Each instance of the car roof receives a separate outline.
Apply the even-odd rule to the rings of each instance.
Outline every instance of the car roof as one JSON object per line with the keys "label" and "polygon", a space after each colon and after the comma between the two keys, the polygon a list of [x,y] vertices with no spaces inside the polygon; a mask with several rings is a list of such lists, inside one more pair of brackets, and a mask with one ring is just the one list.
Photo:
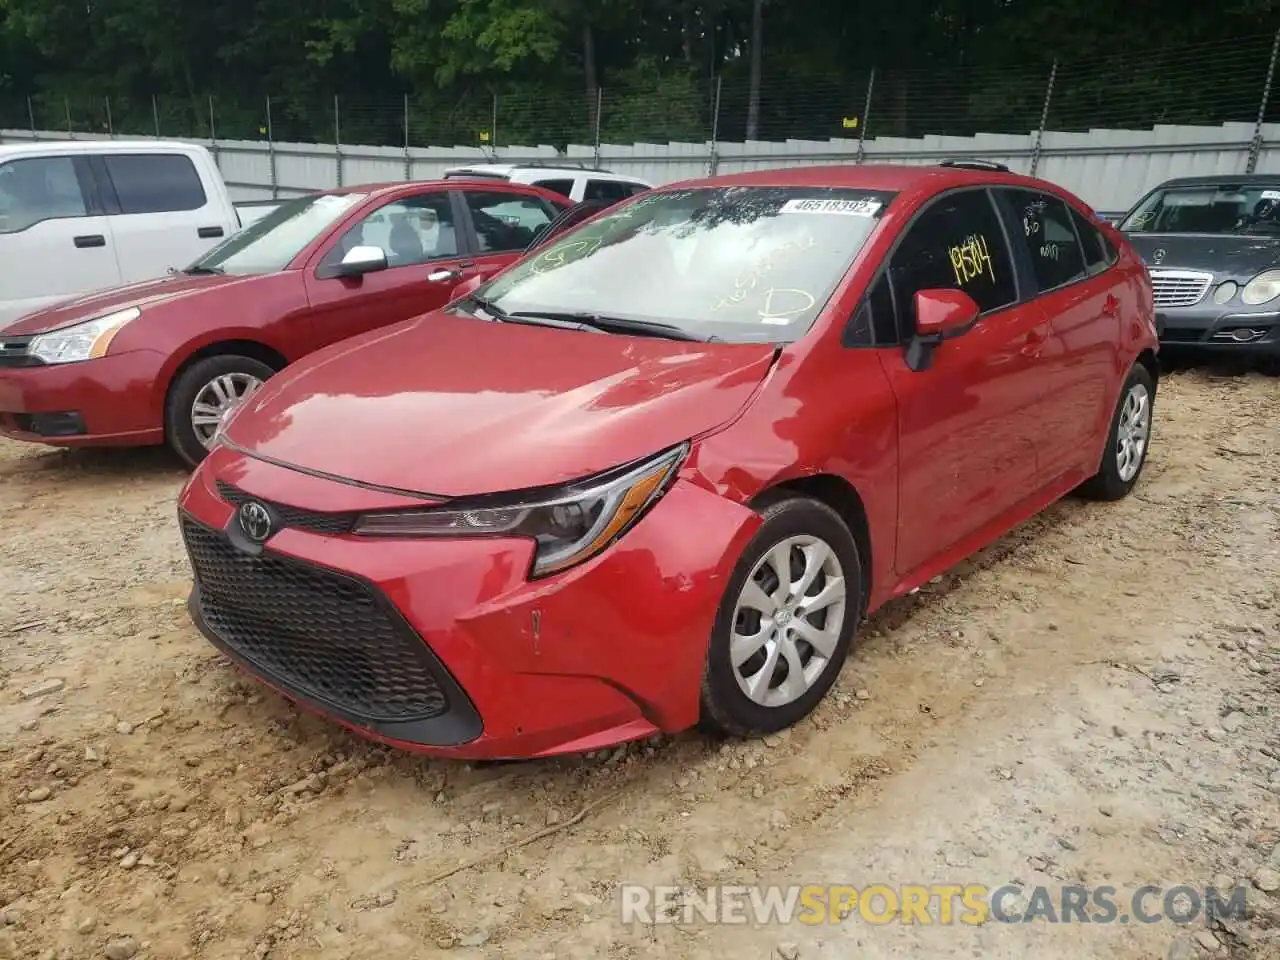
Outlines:
{"label": "car roof", "polygon": [[635,177],[599,168],[569,162],[565,163],[488,163],[466,164],[451,168],[446,171],[446,176],[453,179],[466,174],[475,174],[482,177],[497,177],[508,178],[522,171],[535,172],[546,174],[575,176],[586,174],[599,178],[644,185],[648,186],[647,182]]}
{"label": "car roof", "polygon": [[902,192],[913,189],[925,189],[931,192],[955,186],[1003,184],[1041,190],[1054,187],[1045,181],[1015,173],[995,166],[944,166],[945,161],[932,165],[898,164],[848,164],[773,168],[691,180],[665,185],[659,189],[685,189],[702,186],[746,186],[839,187],[880,191]]}
{"label": "car roof", "polygon": [[1273,184],[1280,181],[1280,174],[1258,174],[1236,174],[1193,176],[1170,179],[1159,184],[1155,189],[1163,189],[1172,187],[1195,186],[1262,184],[1262,183]]}
{"label": "car roof", "polygon": [[0,159],[9,159],[30,155],[101,153],[180,153],[190,155],[208,151],[203,145],[171,140],[149,140],[41,140],[0,143]]}
{"label": "car roof", "polygon": [[[514,192],[532,192],[546,195],[550,193],[534,185],[504,181],[480,177],[455,177],[447,179],[438,178],[404,181],[395,181],[347,185],[342,187],[316,190],[312,193],[335,195],[362,193],[379,198],[402,192],[410,192],[424,187],[437,187],[443,189],[456,189],[462,186],[472,186],[482,189],[509,188]],[[562,200],[567,199],[557,194],[550,194]]]}

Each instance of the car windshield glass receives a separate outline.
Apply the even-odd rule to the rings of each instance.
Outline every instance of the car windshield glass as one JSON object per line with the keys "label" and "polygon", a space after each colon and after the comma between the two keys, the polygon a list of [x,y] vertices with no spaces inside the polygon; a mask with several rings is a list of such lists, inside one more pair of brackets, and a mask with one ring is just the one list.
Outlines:
{"label": "car windshield glass", "polygon": [[604,215],[567,232],[475,292],[476,296],[507,316],[591,315],[672,326],[688,337],[736,342],[790,342],[807,331],[863,246],[894,193],[815,187],[719,187],[650,192],[612,207]]}
{"label": "car windshield glass", "polygon": [[1280,184],[1253,183],[1245,185],[1221,184],[1198,186],[1182,186],[1157,190],[1143,200],[1122,224],[1121,230],[1133,233],[1241,234],[1280,234]]}
{"label": "car windshield glass", "polygon": [[279,207],[229,237],[188,268],[186,272],[206,272],[248,275],[266,274],[283,270],[304,248],[368,195],[361,193],[311,195],[284,202]]}

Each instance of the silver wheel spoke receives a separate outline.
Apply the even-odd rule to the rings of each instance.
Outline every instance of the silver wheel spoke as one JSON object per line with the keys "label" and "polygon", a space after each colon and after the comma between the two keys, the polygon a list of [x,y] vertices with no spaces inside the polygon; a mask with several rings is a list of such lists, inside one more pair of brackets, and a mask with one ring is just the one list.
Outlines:
{"label": "silver wheel spoke", "polygon": [[778,580],[778,584],[773,593],[773,599],[778,605],[784,604],[791,594],[790,563],[791,541],[785,541],[775,546],[770,552],[769,559]]}
{"label": "silver wheel spoke", "polygon": [[838,636],[819,628],[804,620],[797,620],[794,624],[795,631],[814,648],[815,653],[823,658],[828,660],[834,655]]}
{"label": "silver wheel spoke", "polygon": [[731,638],[731,649],[730,654],[732,666],[736,669],[740,669],[742,665],[760,650],[771,637],[774,629],[771,623],[764,621],[756,634],[747,635],[734,632]]}
{"label": "silver wheel spoke", "polygon": [[781,655],[787,666],[787,676],[777,689],[777,694],[786,702],[790,702],[800,697],[807,689],[809,685],[806,679],[805,670],[799,652],[793,639],[787,635],[779,638],[778,646]]}
{"label": "silver wheel spoke", "polygon": [[801,549],[805,562],[805,568],[799,581],[797,581],[792,590],[793,597],[799,598],[804,596],[821,573],[830,551],[829,547],[824,543],[819,541]]}
{"label": "silver wheel spoke", "polygon": [[801,605],[806,615],[818,611],[825,609],[834,603],[844,600],[846,594],[844,577],[830,577],[820,592],[812,597],[806,597],[801,601]]}
{"label": "silver wheel spoke", "polygon": [[777,642],[766,643],[767,654],[765,663],[761,669],[749,678],[747,678],[747,693],[755,702],[762,703],[766,699],[779,656],[779,651]]}
{"label": "silver wheel spoke", "polygon": [[773,597],[766,593],[753,579],[748,581],[739,600],[739,606],[744,607],[758,611],[767,616],[771,616],[778,609],[778,604]]}

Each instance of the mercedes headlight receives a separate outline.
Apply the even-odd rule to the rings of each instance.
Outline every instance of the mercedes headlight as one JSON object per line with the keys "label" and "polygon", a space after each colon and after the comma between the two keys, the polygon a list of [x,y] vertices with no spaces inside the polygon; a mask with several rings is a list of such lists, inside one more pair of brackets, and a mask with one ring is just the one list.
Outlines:
{"label": "mercedes headlight", "polygon": [[564,570],[596,555],[630,528],[664,493],[690,448],[687,443],[641,462],[569,485],[553,494],[521,499],[486,497],[467,504],[459,503],[433,508],[362,515],[354,528],[355,534],[376,537],[468,538],[486,536],[528,537],[537,544],[530,576],[539,577]]}
{"label": "mercedes headlight", "polygon": [[31,340],[28,349],[29,354],[48,364],[57,364],[79,362],[104,356],[115,335],[127,324],[140,316],[139,308],[130,308],[104,316],[38,335]]}
{"label": "mercedes headlight", "polygon": [[1249,305],[1260,305],[1271,301],[1280,295],[1280,270],[1273,269],[1261,273],[1249,282],[1244,288],[1241,294],[1242,302]]}

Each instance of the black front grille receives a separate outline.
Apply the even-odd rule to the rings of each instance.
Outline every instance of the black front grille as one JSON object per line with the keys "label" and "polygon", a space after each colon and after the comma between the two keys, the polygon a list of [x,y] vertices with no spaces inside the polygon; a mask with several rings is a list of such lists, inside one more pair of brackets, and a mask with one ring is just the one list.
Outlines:
{"label": "black front grille", "polygon": [[1165,327],[1160,336],[1161,341],[1168,343],[1195,343],[1203,340],[1207,332],[1206,328]]}
{"label": "black front grille", "polygon": [[217,481],[216,485],[219,496],[232,505],[237,507],[249,500],[256,500],[271,507],[283,526],[319,534],[334,535],[348,533],[353,529],[358,515],[354,513],[328,513],[311,511],[254,497],[222,481]]}
{"label": "black front grille", "polygon": [[234,547],[224,535],[182,517],[182,531],[197,582],[200,614],[216,637],[266,679],[323,707],[327,706],[358,721],[394,722],[430,719],[445,714],[450,705],[443,688],[453,682],[440,676],[443,669],[425,643],[375,589],[354,578],[267,552],[251,556]]}

